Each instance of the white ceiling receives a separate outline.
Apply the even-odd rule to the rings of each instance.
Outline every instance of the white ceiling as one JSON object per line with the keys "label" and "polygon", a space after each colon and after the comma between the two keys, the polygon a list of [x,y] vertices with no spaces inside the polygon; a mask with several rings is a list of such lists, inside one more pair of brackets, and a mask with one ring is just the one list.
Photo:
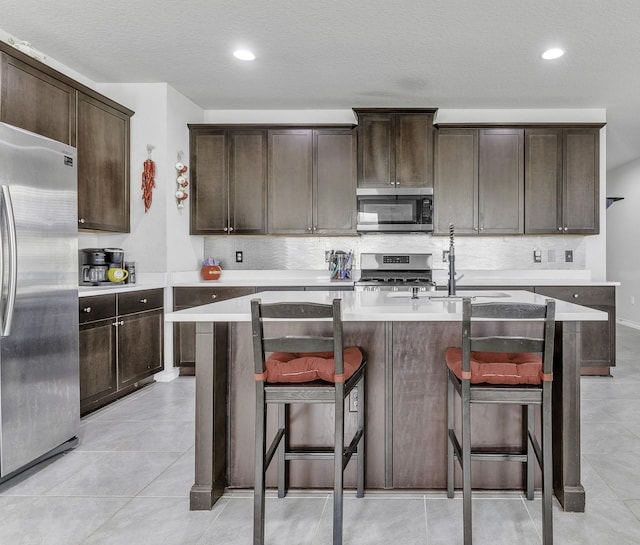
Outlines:
{"label": "white ceiling", "polygon": [[[121,82],[166,82],[205,109],[342,109],[356,107],[523,108],[607,108],[608,169],[640,156],[640,6],[639,0],[405,0],[253,0],[243,1],[223,0],[56,0],[0,0],[0,28],[18,39],[31,42],[36,49],[98,83]],[[567,54],[557,61],[541,61],[540,52],[551,46],[565,47]],[[252,49],[258,58],[252,63],[237,61],[230,53],[240,46]]]}

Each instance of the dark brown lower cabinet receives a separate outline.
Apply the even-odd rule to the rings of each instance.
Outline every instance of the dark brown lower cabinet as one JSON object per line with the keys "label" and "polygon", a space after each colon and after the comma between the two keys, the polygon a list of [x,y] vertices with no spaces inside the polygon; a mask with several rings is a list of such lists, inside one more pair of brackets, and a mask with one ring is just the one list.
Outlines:
{"label": "dark brown lower cabinet", "polygon": [[616,321],[615,286],[540,286],[535,288],[536,293],[603,311],[608,313],[608,321],[581,322],[581,371],[583,375],[610,375],[610,367],[616,366]]}
{"label": "dark brown lower cabinet", "polygon": [[155,289],[100,296],[84,297],[79,299],[80,332],[79,338],[80,356],[80,410],[83,415],[133,391],[153,380],[152,376],[163,369],[163,332],[164,328],[163,289]]}
{"label": "dark brown lower cabinet", "polygon": [[[177,287],[173,289],[173,298],[174,310],[181,310],[250,294],[255,292],[254,288],[248,287],[210,287]],[[180,369],[180,375],[193,375],[195,371],[195,323],[174,323],[174,366]]]}

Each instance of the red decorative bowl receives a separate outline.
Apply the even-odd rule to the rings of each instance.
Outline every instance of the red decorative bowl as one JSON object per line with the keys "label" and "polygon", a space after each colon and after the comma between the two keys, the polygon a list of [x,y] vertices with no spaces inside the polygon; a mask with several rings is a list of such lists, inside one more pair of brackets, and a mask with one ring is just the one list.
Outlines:
{"label": "red decorative bowl", "polygon": [[203,280],[219,280],[222,271],[220,266],[214,265],[209,266],[202,266],[201,271],[201,276]]}

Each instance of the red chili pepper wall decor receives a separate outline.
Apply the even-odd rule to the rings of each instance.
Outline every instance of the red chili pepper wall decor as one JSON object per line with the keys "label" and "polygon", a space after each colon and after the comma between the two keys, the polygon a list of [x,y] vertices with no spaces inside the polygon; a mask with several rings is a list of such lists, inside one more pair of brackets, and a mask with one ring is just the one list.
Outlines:
{"label": "red chili pepper wall decor", "polygon": [[155,185],[155,164],[151,158],[151,152],[154,146],[147,146],[148,154],[148,159],[144,161],[143,165],[142,182],[142,189],[143,193],[142,198],[144,202],[145,209],[145,213],[148,212],[152,202],[152,192]]}

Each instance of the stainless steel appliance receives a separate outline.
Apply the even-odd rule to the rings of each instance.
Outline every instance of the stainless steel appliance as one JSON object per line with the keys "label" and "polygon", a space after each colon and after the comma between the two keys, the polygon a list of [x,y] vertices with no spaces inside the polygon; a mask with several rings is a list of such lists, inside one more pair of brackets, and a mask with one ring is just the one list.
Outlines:
{"label": "stainless steel appliance", "polygon": [[354,283],[355,291],[433,291],[437,287],[433,281],[432,268],[432,254],[374,253],[362,253],[360,259],[361,278]]}
{"label": "stainless steel appliance", "polygon": [[369,189],[362,188],[356,190],[357,202],[357,230],[361,232],[433,232],[433,190],[429,188],[391,188]]}
{"label": "stainless steel appliance", "polygon": [[0,377],[0,483],[47,457],[76,445],[79,425],[78,298],[77,271],[77,173],[75,148],[0,123],[0,181],[1,189],[0,212]]}

